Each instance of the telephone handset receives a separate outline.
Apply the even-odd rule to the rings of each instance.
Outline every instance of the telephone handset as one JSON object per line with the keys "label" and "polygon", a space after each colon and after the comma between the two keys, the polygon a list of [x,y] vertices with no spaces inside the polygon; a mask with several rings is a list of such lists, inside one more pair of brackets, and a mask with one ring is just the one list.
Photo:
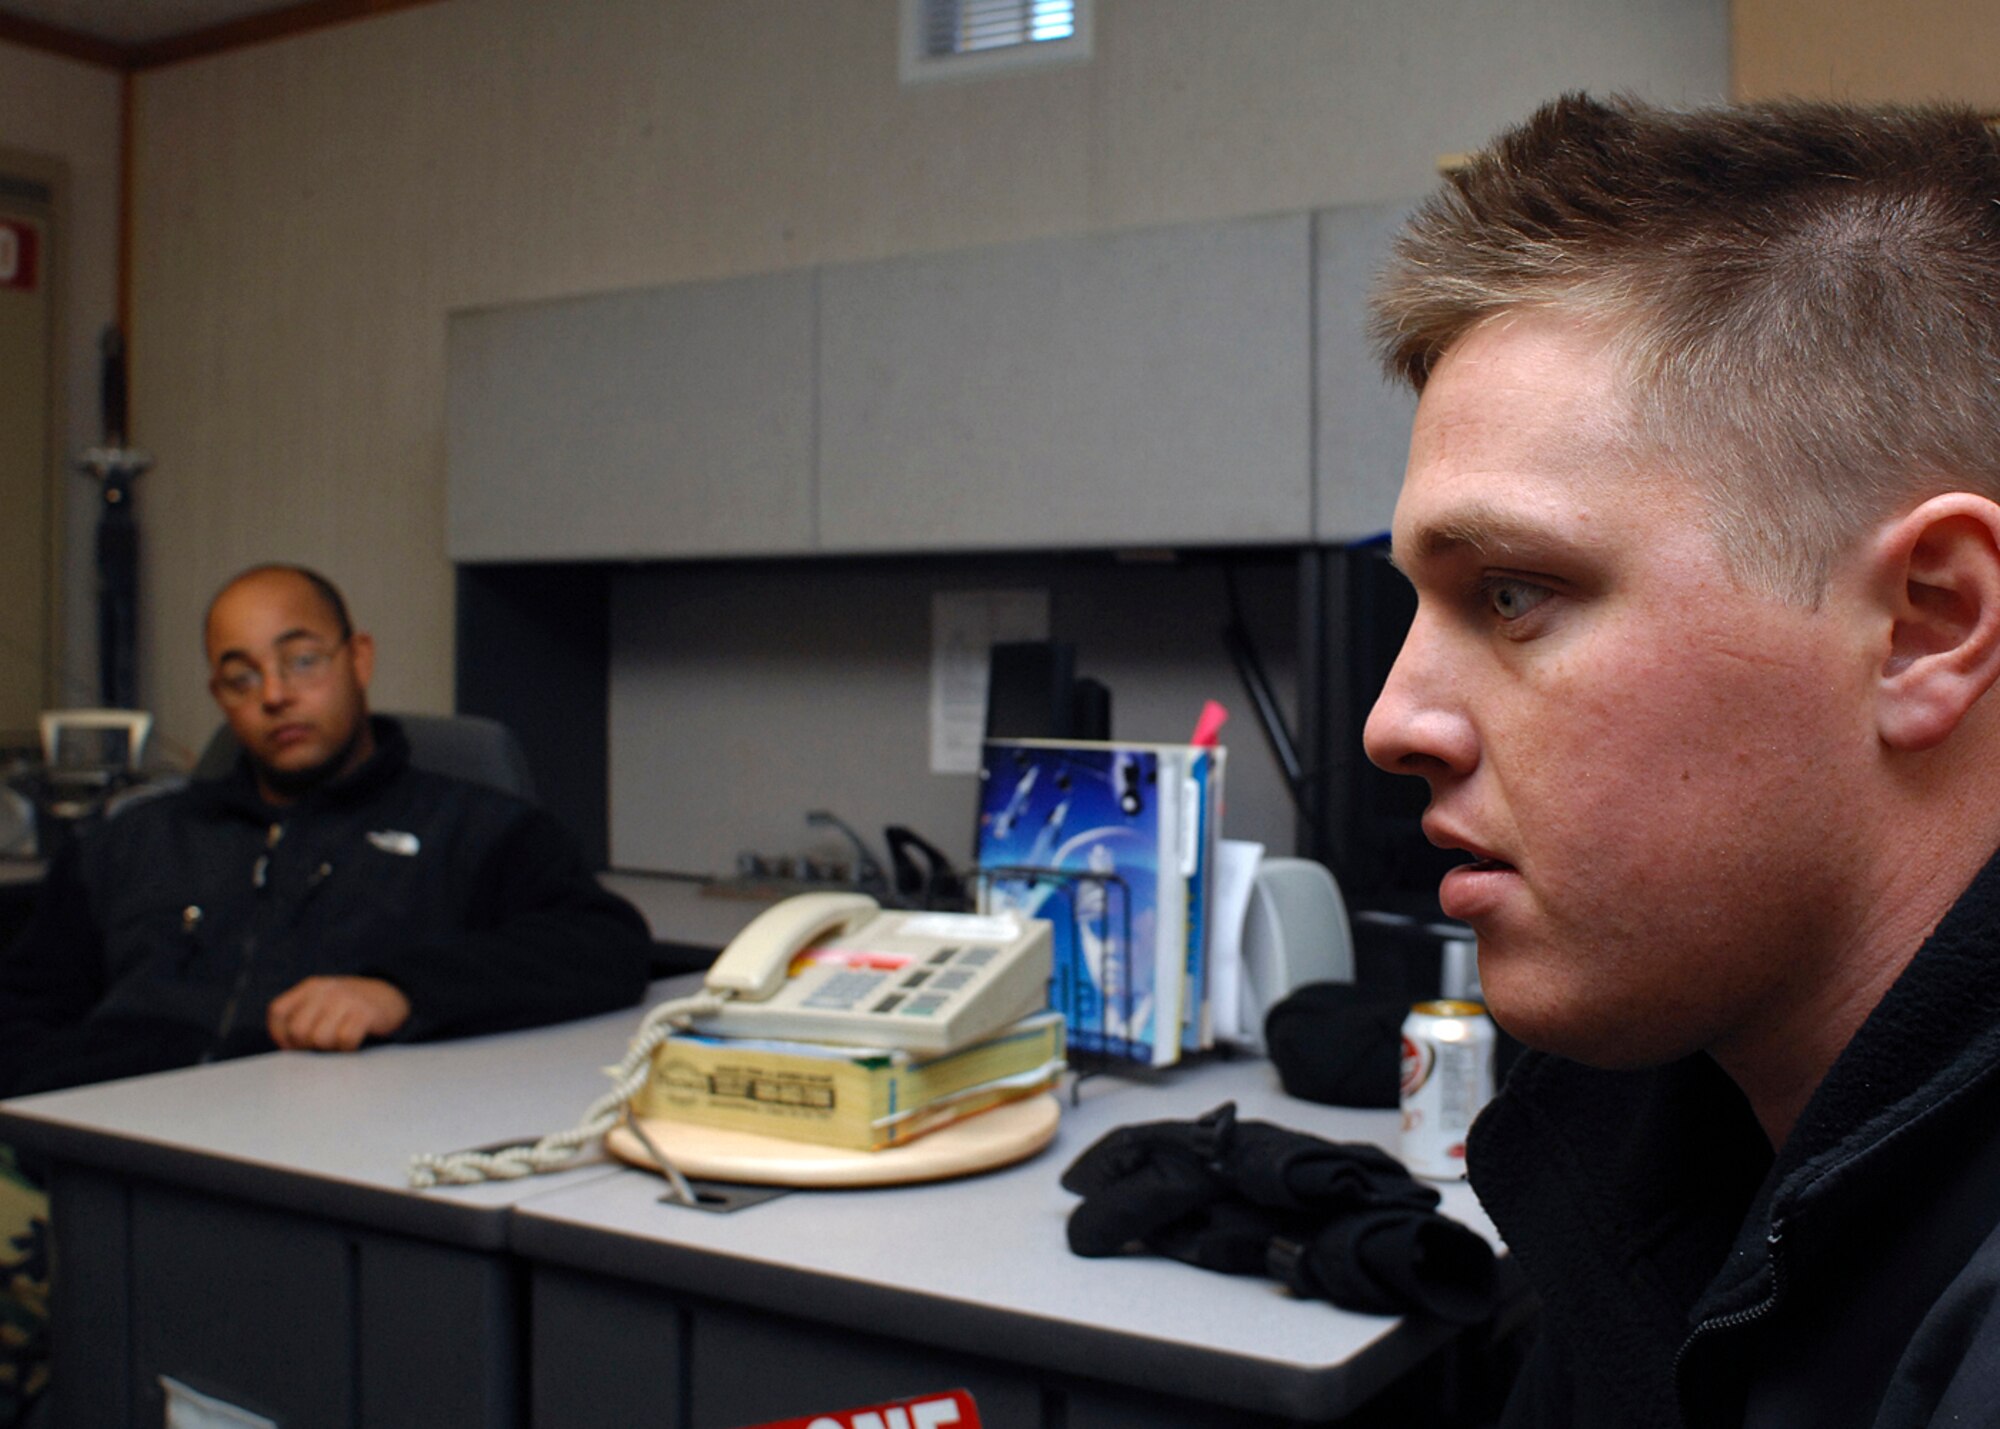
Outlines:
{"label": "telephone handset", "polygon": [[731,999],[692,1021],[697,1032],[847,1043],[940,1054],[999,1030],[1046,1006],[1053,936],[1046,921],[1013,917],[884,910],[864,894],[818,891],[785,899],[754,918],[721,954],[704,979],[706,987]]}
{"label": "telephone handset", "polygon": [[833,934],[852,932],[881,910],[878,903],[866,894],[828,891],[795,895],[769,907],[744,927],[712,964],[703,981],[710,988],[753,1000],[765,1000],[783,984],[793,958],[807,946]]}

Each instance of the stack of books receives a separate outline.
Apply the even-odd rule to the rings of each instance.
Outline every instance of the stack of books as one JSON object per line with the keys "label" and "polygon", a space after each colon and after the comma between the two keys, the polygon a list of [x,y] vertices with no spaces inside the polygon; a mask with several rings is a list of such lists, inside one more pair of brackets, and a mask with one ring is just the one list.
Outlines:
{"label": "stack of books", "polygon": [[1067,1017],[1070,1047],[1077,1053],[1162,1067],[1214,1044],[1209,995],[1211,873],[1219,833],[1225,750],[1218,746],[994,739],[983,746],[977,852],[982,911],[1047,918],[1054,930],[1052,1006]]}
{"label": "stack of books", "polygon": [[1043,1010],[989,1037],[940,1055],[921,1057],[902,1051],[824,1043],[683,1033],[670,1037],[654,1054],[651,1075],[633,1105],[634,1114],[871,1152],[897,1146],[998,1105],[1052,1089],[1065,1067],[1064,1021],[1058,1013]]}

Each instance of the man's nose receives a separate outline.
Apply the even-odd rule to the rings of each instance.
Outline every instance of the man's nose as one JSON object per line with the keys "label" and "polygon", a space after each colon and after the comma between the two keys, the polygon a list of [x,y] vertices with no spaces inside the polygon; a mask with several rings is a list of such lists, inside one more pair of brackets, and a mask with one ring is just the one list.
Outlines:
{"label": "man's nose", "polygon": [[1459,697],[1459,683],[1448,654],[1420,614],[1410,630],[1363,728],[1363,744],[1369,759],[1387,772],[1434,778],[1445,774],[1469,774],[1477,761],[1477,739]]}

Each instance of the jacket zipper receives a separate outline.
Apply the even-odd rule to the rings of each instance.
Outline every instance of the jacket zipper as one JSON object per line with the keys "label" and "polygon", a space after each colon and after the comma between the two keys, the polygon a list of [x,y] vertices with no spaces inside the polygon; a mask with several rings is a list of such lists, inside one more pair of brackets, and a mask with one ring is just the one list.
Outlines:
{"label": "jacket zipper", "polygon": [[1673,1380],[1684,1407],[1686,1398],[1683,1376],[1690,1351],[1704,1336],[1729,1332],[1757,1322],[1773,1312],[1782,1294],[1783,1278],[1781,1254],[1783,1233],[1781,1223],[1774,1222],[1766,1238],[1771,1279],[1770,1288],[1764,1298],[1756,1304],[1728,1314],[1704,1320],[1695,1326],[1676,1353],[1673,1368]]}
{"label": "jacket zipper", "polygon": [[267,905],[271,854],[284,835],[283,823],[273,823],[267,829],[265,848],[254,863],[251,876],[258,908],[244,937],[238,974],[222,1012],[211,1048],[202,1060],[210,1063],[220,1054],[234,1025],[242,997],[247,988],[259,948],[259,930],[264,920],[264,909]]}
{"label": "jacket zipper", "polygon": [[193,965],[200,952],[200,925],[205,915],[200,905],[190,904],[183,909],[181,916],[182,939],[178,967],[184,971]]}

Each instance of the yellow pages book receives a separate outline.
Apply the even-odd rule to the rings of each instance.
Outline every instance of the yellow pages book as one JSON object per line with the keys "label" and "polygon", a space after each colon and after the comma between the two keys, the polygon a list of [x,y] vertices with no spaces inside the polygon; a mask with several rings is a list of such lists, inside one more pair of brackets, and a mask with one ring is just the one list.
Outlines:
{"label": "yellow pages book", "polygon": [[898,1145],[982,1110],[1050,1088],[1064,1069],[1064,1024],[1061,1014],[1049,1011],[1027,1017],[994,1036],[939,1056],[920,1059],[903,1052],[832,1044],[677,1034],[657,1048],[648,1082],[634,1102],[635,1114],[855,1149],[876,1150]]}

